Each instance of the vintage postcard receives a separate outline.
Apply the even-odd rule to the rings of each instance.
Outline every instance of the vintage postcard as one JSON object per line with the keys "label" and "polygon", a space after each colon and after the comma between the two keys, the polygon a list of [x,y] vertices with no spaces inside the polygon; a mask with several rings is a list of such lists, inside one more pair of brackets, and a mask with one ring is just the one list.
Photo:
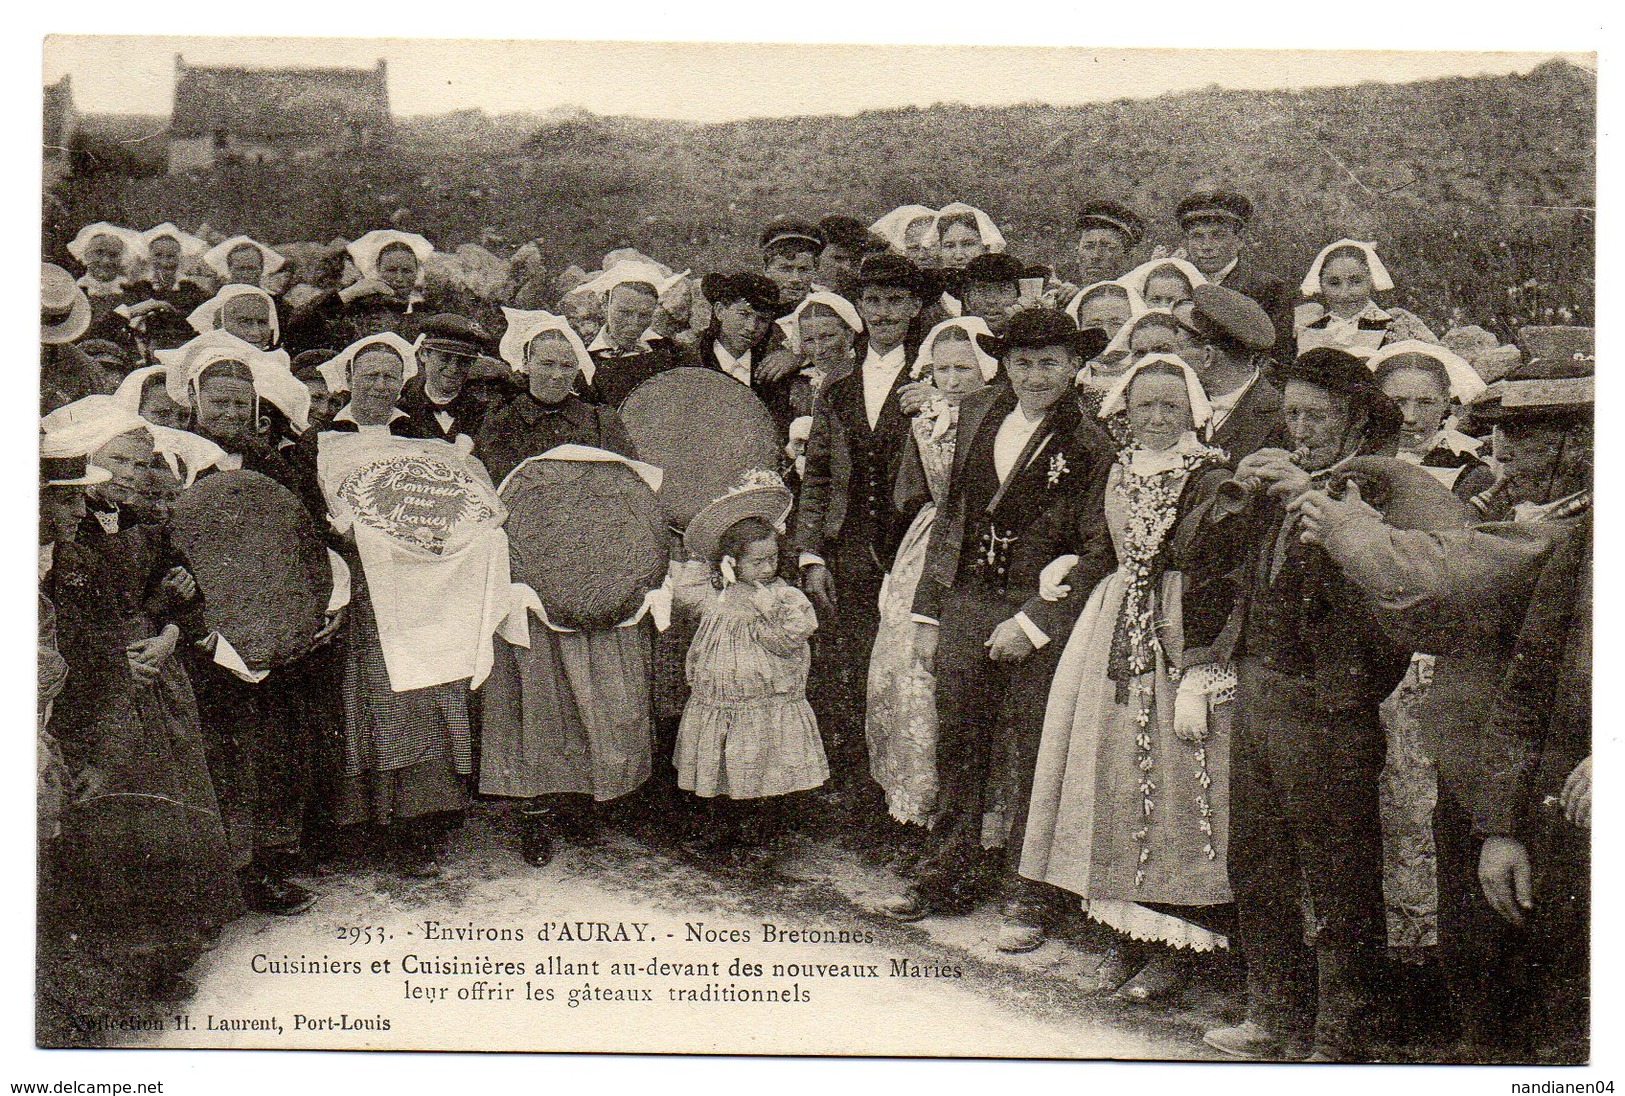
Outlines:
{"label": "vintage postcard", "polygon": [[1594,53],[1472,53],[53,35],[43,42],[35,1044],[45,1048],[447,1051],[1565,1065],[1590,1062],[1591,651],[1598,59]]}

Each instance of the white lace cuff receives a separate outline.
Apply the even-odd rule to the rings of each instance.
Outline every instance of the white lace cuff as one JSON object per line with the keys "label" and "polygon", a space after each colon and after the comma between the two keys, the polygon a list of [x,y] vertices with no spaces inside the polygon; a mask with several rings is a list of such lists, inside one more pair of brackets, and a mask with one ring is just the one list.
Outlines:
{"label": "white lace cuff", "polygon": [[1188,668],[1180,678],[1179,693],[1186,695],[1195,694],[1207,696],[1210,707],[1234,700],[1237,686],[1237,678],[1232,668],[1225,664],[1207,663]]}

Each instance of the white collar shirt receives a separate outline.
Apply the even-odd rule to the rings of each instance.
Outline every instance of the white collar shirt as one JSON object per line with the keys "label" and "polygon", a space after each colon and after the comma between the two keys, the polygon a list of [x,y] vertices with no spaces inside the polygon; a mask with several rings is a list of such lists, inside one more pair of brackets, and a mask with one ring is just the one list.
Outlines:
{"label": "white collar shirt", "polygon": [[1235,270],[1239,264],[1239,254],[1238,257],[1230,261],[1228,264],[1212,275],[1208,275],[1208,280],[1214,284],[1222,285],[1225,278],[1229,276]]}
{"label": "white collar shirt", "polygon": [[752,350],[747,350],[736,358],[726,350],[720,340],[714,340],[713,348],[719,367],[726,373],[747,386],[751,384],[752,376]]}
{"label": "white collar shirt", "polygon": [[872,346],[868,348],[861,369],[861,374],[866,415],[871,429],[876,428],[885,403],[898,376],[906,365],[906,350],[902,344],[881,355]]}
{"label": "white collar shirt", "polygon": [[1019,406],[1007,415],[1001,424],[995,439],[993,456],[995,471],[1001,484],[1007,480],[1014,470],[1018,459],[1032,437],[1046,417],[1041,413],[1036,419],[1029,419]]}
{"label": "white collar shirt", "polygon": [[1212,414],[1207,426],[1207,436],[1211,439],[1228,419],[1235,407],[1259,379],[1260,373],[1255,369],[1253,375],[1244,383],[1232,391],[1221,396],[1208,396]]}

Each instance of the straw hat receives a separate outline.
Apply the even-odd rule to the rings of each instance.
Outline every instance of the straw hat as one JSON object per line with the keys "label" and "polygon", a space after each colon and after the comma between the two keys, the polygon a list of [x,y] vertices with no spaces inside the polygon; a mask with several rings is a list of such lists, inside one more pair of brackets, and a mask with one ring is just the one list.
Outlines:
{"label": "straw hat", "polygon": [[41,263],[41,341],[47,344],[59,345],[73,342],[85,333],[91,323],[92,309],[87,296],[69,272],[57,265]]}
{"label": "straw hat", "polygon": [[793,495],[777,474],[770,471],[758,470],[746,474],[742,482],[722,497],[706,505],[690,522],[684,534],[684,546],[691,557],[708,560],[716,559],[721,536],[736,523],[748,518],[760,518],[776,529],[780,529],[787,518],[793,502]]}

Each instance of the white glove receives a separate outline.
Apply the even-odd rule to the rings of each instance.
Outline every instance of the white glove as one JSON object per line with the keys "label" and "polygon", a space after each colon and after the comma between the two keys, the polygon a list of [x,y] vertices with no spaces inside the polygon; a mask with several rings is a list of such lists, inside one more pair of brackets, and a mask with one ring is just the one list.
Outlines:
{"label": "white glove", "polygon": [[1174,718],[1174,729],[1179,738],[1188,742],[1201,742],[1206,738],[1208,731],[1208,718],[1209,708],[1208,695],[1202,681],[1192,676],[1187,676],[1182,679],[1176,696]]}
{"label": "white glove", "polygon": [[1057,558],[1040,570],[1039,593],[1044,600],[1053,602],[1061,600],[1070,593],[1071,587],[1065,584],[1065,580],[1075,568],[1080,559],[1077,555],[1065,555]]}

